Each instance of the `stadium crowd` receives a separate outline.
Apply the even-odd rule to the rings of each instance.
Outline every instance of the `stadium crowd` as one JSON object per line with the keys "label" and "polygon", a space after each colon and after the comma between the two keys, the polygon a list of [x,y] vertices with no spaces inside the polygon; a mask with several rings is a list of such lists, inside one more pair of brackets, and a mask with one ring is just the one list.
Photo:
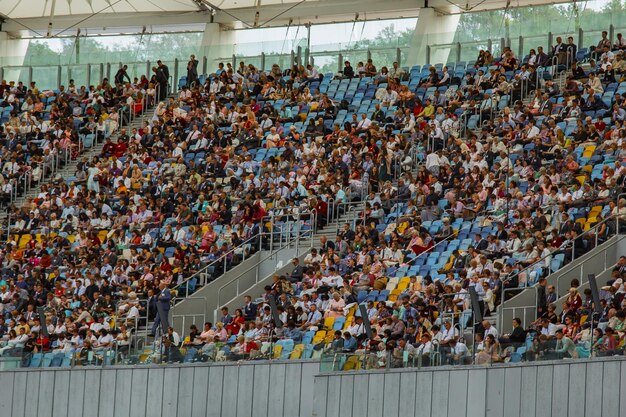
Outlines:
{"label": "stadium crowd", "polygon": [[[510,359],[526,334],[502,335],[485,319],[474,346],[466,347],[459,333],[468,325],[469,287],[476,289],[486,318],[496,310],[503,291],[544,282],[543,277],[592,248],[596,241],[583,233],[596,225],[600,243],[616,232],[616,216],[626,214],[626,201],[618,199],[624,180],[626,84],[619,84],[625,67],[621,47],[613,53],[603,38],[593,52],[573,50],[559,38],[549,55],[539,49],[522,58],[506,47],[497,59],[483,51],[474,63],[403,68],[396,63],[378,70],[372,61],[345,66],[339,74],[319,74],[311,65],[282,70],[276,65],[266,72],[241,62],[237,68],[221,64],[211,76],[199,76],[193,55],[177,95],[166,97],[169,69],[159,62],[151,79],[144,76],[131,82],[123,66],[112,83],[78,88],[74,85],[44,92],[3,81],[0,88],[11,117],[3,123],[3,181],[9,181],[50,153],[66,147],[76,148],[77,169],[74,177],[42,183],[40,193],[21,207],[11,207],[8,241],[1,245],[3,273],[0,283],[0,335],[7,341],[0,354],[53,352],[81,354],[129,344],[133,328],[155,318],[164,293],[192,294],[196,286],[194,274],[210,263],[215,274],[262,244],[260,233],[280,221],[299,220],[311,227],[323,227],[340,203],[364,198],[364,211],[356,223],[344,225],[334,240],[325,240],[287,276],[276,278],[259,300],[247,297],[245,307],[230,314],[226,308],[218,324],[207,323],[183,339],[165,323],[162,352],[168,360],[235,359],[270,350],[280,357],[307,357],[323,349],[372,352],[372,366],[385,366],[388,359],[433,352],[433,343],[441,347],[442,361],[459,363],[472,355],[478,363]],[[569,342],[592,340],[582,319],[589,304],[571,305],[562,319],[549,314],[548,292],[535,330],[540,335],[525,355],[573,354]],[[615,352],[621,348],[623,268],[619,266],[601,322],[617,336],[598,335],[592,350]],[[100,156],[80,158],[81,137],[92,132],[106,140]],[[153,114],[139,128],[125,129],[125,110],[138,113],[153,105]],[[375,337],[367,341],[355,304],[365,302]],[[556,57],[556,71],[572,72],[561,90],[549,67],[549,56]],[[284,327],[276,327],[266,301],[275,296]],[[39,322],[38,307],[45,308],[45,323]],[[598,61],[578,65],[591,53]],[[415,158],[421,161],[416,173],[410,169]],[[583,329],[568,327],[566,316]]]}

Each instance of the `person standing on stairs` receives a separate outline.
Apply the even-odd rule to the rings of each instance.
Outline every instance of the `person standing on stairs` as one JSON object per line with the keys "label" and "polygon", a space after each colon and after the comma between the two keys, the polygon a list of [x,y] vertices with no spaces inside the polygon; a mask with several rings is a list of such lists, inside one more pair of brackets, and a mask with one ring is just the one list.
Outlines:
{"label": "person standing on stairs", "polygon": [[160,292],[157,297],[156,308],[157,306],[157,312],[155,320],[152,327],[152,336],[156,335],[157,329],[161,329],[161,335],[164,335],[164,330],[168,329],[169,325],[169,317],[170,304],[172,297],[172,295],[165,282],[161,282],[159,285]]}
{"label": "person standing on stairs", "polygon": [[188,60],[187,69],[187,86],[191,88],[194,83],[197,83],[198,79],[198,71],[197,69],[198,65],[198,61],[195,57],[195,55],[191,54],[189,62]]}

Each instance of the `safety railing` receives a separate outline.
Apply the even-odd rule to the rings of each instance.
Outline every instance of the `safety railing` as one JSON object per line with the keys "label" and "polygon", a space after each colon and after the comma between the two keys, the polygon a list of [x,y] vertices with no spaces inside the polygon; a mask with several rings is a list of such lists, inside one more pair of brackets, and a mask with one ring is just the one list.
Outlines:
{"label": "safety railing", "polygon": [[114,341],[105,347],[80,346],[64,341],[61,347],[35,346],[34,350],[26,351],[24,346],[11,347],[7,346],[0,346],[0,371],[19,368],[37,369],[46,368],[63,368],[96,367],[100,368],[118,365],[128,365],[138,363],[139,349],[131,348],[129,344],[121,343]]}
{"label": "safety railing", "polygon": [[305,211],[277,213],[264,217],[261,222],[262,230],[259,235],[259,249],[265,248],[272,252],[275,246],[280,249],[289,242],[292,237],[297,237],[297,247],[301,239],[312,238],[317,226],[317,215],[314,209]]}
{"label": "safety railing", "polygon": [[[576,255],[576,241],[581,241],[586,237],[592,237],[594,242],[594,248],[596,248],[602,243],[601,239],[607,240],[614,236],[619,236],[619,216],[610,216],[592,227],[572,241],[571,247],[566,247],[559,252],[570,256],[569,262],[555,271],[551,271],[551,261],[555,255],[553,251],[538,260],[516,272],[510,277],[503,281],[500,300],[503,303],[516,294],[523,290],[535,287],[535,288],[541,277],[537,276],[537,269],[541,268],[543,272],[548,271],[547,275],[558,272],[561,277],[557,279],[556,290],[557,294],[561,294],[562,286],[560,283],[563,277],[567,277],[571,280],[569,273],[578,270],[582,271],[584,264],[573,266],[568,264],[584,254]],[[610,222],[615,222],[615,230],[614,234],[607,234],[600,237],[599,232],[607,227]],[[512,308],[503,307],[498,309],[499,320],[502,322],[504,318],[504,311],[508,311]],[[595,255],[604,257],[604,268],[607,269],[607,252],[606,250]],[[518,286],[507,286],[506,284],[515,278],[518,278]],[[586,278],[580,273],[575,275],[581,280],[581,284]],[[533,306],[528,307],[536,309],[536,302]],[[618,244],[615,241],[612,245]],[[566,256],[564,262],[568,260]]]}
{"label": "safety railing", "polygon": [[[200,270],[177,284],[173,289],[180,294],[188,295],[222,275],[235,266],[243,262],[253,254],[265,248],[272,252],[275,247],[281,248],[289,242],[291,236],[295,234],[298,247],[300,241],[312,237],[315,230],[315,212],[300,212],[266,216],[261,221],[260,231],[254,235],[246,238],[242,243],[213,259]],[[278,219],[288,218],[288,221],[277,224]],[[266,231],[264,227],[268,222],[271,229]],[[234,258],[240,258],[236,264],[232,262]],[[304,227],[308,221],[310,228]]]}
{"label": "safety railing", "polygon": [[[501,309],[501,313],[502,317],[509,316],[506,312],[511,312],[510,317],[519,318],[522,322],[521,326],[525,329],[529,327],[532,323],[536,316],[537,306],[537,291],[535,291],[534,306],[524,306],[504,307]],[[529,319],[530,316],[534,319]]]}
{"label": "safety railing", "polygon": [[[55,148],[51,150],[50,154],[45,156],[43,161],[30,161],[28,169],[20,174],[17,178],[11,179],[12,187],[10,193],[9,204],[14,203],[21,196],[27,195],[34,187],[52,179],[74,159],[72,149],[73,147],[78,149],[77,155],[95,148],[109,136],[113,133],[109,125],[96,125],[87,132],[79,133],[78,138],[78,142],[66,148]],[[118,124],[116,130],[134,121],[137,115],[133,114],[131,106],[124,106],[118,110]],[[147,111],[146,106],[142,106],[142,115]]]}
{"label": "safety railing", "polygon": [[[314,64],[316,58],[337,62],[337,71],[341,71],[345,59],[353,61],[364,61],[375,56],[389,61],[381,63],[389,65],[395,61],[402,65],[408,65],[404,59],[410,45],[397,44],[389,47],[369,47],[360,49],[348,44],[338,44],[333,48],[315,50],[299,47],[294,50],[276,55],[266,55],[263,51],[253,55],[209,56],[197,57],[202,64],[202,74],[212,74],[216,70],[208,67],[207,62],[230,62],[235,69],[239,62],[253,63],[262,71],[270,69],[273,63],[278,62],[284,70],[296,64],[301,65]],[[23,80],[26,86],[32,81],[37,81],[40,88],[55,88],[62,84],[66,85],[72,77],[77,80],[79,85],[99,85],[106,78],[111,79],[117,67],[125,64],[135,71],[130,77],[138,77],[143,74],[150,78],[151,60],[139,61],[134,60],[119,62],[119,56],[101,57],[101,62],[91,62],[87,64],[37,65],[3,65],[0,69],[0,80],[17,72],[20,76],[15,81]],[[424,55],[416,58],[419,63],[430,63],[434,55],[442,56],[439,52],[443,50],[448,58],[443,64],[473,61],[481,49],[491,51],[494,55],[505,46],[515,44],[517,48],[516,54],[520,57],[526,56],[526,49],[542,45],[547,51],[551,48],[555,34],[549,32],[542,36],[535,35],[497,38],[491,37],[480,40],[470,40],[462,42],[430,43],[424,50]],[[168,79],[168,93],[175,92],[178,88],[179,75],[184,74],[184,69],[178,67],[185,61],[178,59],[167,61],[172,73]],[[576,34],[578,50],[589,44],[595,44],[598,37],[597,30],[579,28]],[[607,28],[609,33],[609,39],[613,42],[615,33],[623,29],[610,24]],[[592,50],[590,57],[597,60],[600,54]],[[34,80],[33,69],[37,70],[36,75],[43,79]]]}
{"label": "safety railing", "polygon": [[[240,284],[242,279],[248,279],[247,274],[253,271],[254,273],[254,278],[253,282],[245,288],[246,291],[252,286],[269,277],[267,276],[261,276],[259,266],[263,263],[275,259],[279,252],[285,249],[289,249],[294,243],[297,252],[299,249],[299,236],[291,238],[286,245],[281,248],[271,251],[263,257],[253,266],[238,274],[238,276],[233,278],[218,288],[217,293],[217,303],[218,309],[215,310],[214,315],[214,320],[217,320],[219,309],[226,303],[230,301],[234,298],[242,296],[243,292],[241,291]],[[235,285],[235,296],[230,299],[223,299],[222,294],[225,289],[232,285]],[[310,248],[313,248],[313,239],[310,239]]]}
{"label": "safety railing", "polygon": [[[138,343],[146,346],[150,332],[149,324],[156,314],[156,309],[152,312],[149,299],[139,298],[120,300],[116,304],[115,312],[112,318],[113,326],[119,329],[122,324],[130,330],[130,337],[124,342],[131,346],[135,347]],[[136,308],[136,316],[133,309]]]}
{"label": "safety railing", "polygon": [[471,230],[471,225],[470,227],[462,228],[452,232],[436,243],[432,246],[427,248],[412,258],[406,261],[406,265],[410,265],[416,262],[419,258],[428,257],[432,253],[439,250],[439,248],[445,244],[449,244],[453,240],[457,239],[457,237],[461,231]]}
{"label": "safety railing", "polygon": [[260,237],[260,232],[237,246],[222,254],[217,258],[211,261],[200,270],[196,272],[176,285],[173,289],[182,294],[188,295],[196,291],[196,289],[205,285],[211,281],[210,277],[215,278],[220,275],[214,275],[219,270],[224,274],[232,264],[232,259],[237,256],[241,256],[241,262],[243,262],[251,255],[256,252],[251,252],[252,246],[250,241]]}

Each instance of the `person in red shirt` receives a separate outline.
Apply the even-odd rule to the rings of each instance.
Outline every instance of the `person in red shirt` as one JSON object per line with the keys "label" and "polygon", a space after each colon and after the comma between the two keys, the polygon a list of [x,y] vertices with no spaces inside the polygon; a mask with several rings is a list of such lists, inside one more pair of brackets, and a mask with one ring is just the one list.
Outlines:
{"label": "person in red shirt", "polygon": [[99,246],[101,245],[101,241],[97,234],[96,233],[92,231],[90,234],[89,239],[91,243],[92,246]]}
{"label": "person in red shirt", "polygon": [[314,207],[317,218],[317,224],[318,228],[322,228],[326,225],[327,219],[328,204],[324,201],[320,199],[316,199],[314,202]]}
{"label": "person in red shirt", "polygon": [[161,271],[166,272],[164,273],[171,271],[172,269],[172,265],[170,264],[168,259],[164,257],[162,262],[160,266]]}
{"label": "person in red shirt", "polygon": [[50,254],[46,251],[43,251],[43,252],[40,259],[40,266],[44,269],[46,269],[50,267],[51,266],[52,258]]}
{"label": "person in red shirt", "polygon": [[119,141],[115,144],[115,148],[114,153],[117,158],[119,158],[125,155],[127,148],[127,144],[123,141]]}
{"label": "person in red shirt", "polygon": [[111,138],[109,136],[106,140],[105,144],[103,145],[102,154],[100,154],[104,157],[109,157],[115,154],[116,144],[112,142]]}
{"label": "person in red shirt", "polygon": [[39,334],[35,341],[34,351],[39,352],[46,352],[50,350],[50,343],[49,338],[43,335],[44,334]]}
{"label": "person in red shirt", "polygon": [[[241,309],[236,309],[235,311],[235,315],[233,319],[226,327],[226,329],[229,335],[237,335],[244,324],[245,323],[245,319],[244,317]],[[249,350],[248,352],[245,353],[249,353]]]}

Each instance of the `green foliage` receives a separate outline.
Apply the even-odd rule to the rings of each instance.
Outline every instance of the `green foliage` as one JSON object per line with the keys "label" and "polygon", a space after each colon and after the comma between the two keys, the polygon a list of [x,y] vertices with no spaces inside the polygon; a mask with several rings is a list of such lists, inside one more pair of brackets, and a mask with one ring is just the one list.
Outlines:
{"label": "green foliage", "polygon": [[[397,59],[397,48],[401,48],[401,62],[406,59],[406,53],[411,41],[413,30],[409,29],[398,31],[393,24],[391,24],[382,29],[375,38],[357,41],[349,45],[342,52],[343,60],[349,60],[355,68],[358,62],[367,60],[367,51],[370,50],[373,62],[378,69],[382,66],[389,65]],[[338,66],[338,55],[333,55],[325,64],[320,67],[320,72],[337,72]]]}

